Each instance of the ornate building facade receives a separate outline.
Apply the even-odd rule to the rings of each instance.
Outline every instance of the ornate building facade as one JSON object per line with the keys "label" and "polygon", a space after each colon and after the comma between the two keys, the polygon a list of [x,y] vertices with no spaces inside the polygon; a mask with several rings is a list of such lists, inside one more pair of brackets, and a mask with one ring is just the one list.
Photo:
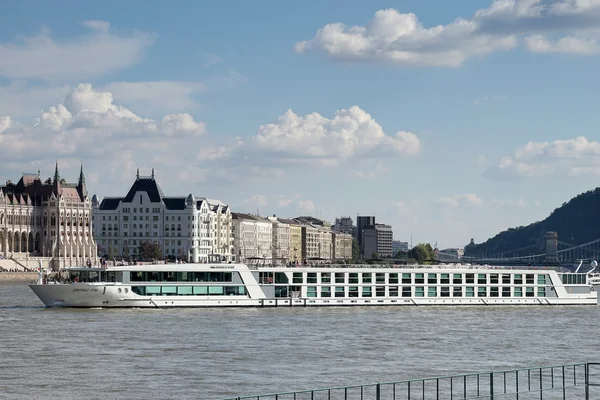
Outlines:
{"label": "ornate building facade", "polygon": [[25,260],[33,258],[43,258],[54,268],[85,265],[88,260],[96,263],[96,245],[93,238],[91,204],[88,195],[82,167],[77,185],[69,183],[60,178],[57,162],[54,177],[42,181],[40,174],[24,174],[16,184],[11,181],[0,187],[0,253],[6,258],[12,258],[16,260]]}
{"label": "ornate building facade", "polygon": [[140,245],[144,242],[151,242],[159,245],[165,257],[174,258],[191,262],[206,262],[215,257],[230,262],[233,258],[232,218],[229,206],[219,201],[195,196],[190,194],[186,197],[166,197],[156,181],[153,169],[151,176],[140,176],[138,170],[135,181],[125,197],[104,197],[101,202],[95,194],[92,198],[94,233],[100,255],[113,259],[123,259],[138,258]]}

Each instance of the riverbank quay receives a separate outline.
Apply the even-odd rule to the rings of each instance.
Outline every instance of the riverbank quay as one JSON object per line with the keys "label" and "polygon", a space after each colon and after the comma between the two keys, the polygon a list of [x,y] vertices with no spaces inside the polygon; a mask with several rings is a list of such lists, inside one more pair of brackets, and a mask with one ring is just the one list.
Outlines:
{"label": "riverbank quay", "polygon": [[14,272],[0,271],[0,282],[32,282],[37,280],[38,274],[37,272]]}

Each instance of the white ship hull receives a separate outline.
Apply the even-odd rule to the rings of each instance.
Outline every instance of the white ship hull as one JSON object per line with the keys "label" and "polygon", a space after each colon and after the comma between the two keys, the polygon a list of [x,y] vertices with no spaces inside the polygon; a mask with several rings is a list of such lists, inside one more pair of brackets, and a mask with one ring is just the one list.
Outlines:
{"label": "white ship hull", "polygon": [[77,268],[69,270],[72,283],[43,284],[42,275],[38,284],[29,285],[46,307],[125,308],[224,307],[307,307],[330,306],[445,306],[594,305],[598,303],[597,291],[593,289],[586,274],[562,273],[546,268],[523,269],[459,266],[433,266],[409,268],[371,267],[307,267],[297,268],[275,267],[249,267],[243,264],[186,264],[182,265],[159,265],[127,266],[104,269]]}

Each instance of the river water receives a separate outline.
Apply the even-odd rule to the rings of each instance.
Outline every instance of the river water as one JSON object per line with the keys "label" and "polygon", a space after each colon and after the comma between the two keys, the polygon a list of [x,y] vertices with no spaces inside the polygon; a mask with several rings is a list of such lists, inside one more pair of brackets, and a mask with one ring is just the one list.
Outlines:
{"label": "river water", "polygon": [[600,306],[445,307],[378,307],[332,308],[117,310],[46,309],[25,283],[0,283],[0,399],[212,399],[278,391],[398,380],[466,372],[568,363],[600,361],[598,337]]}

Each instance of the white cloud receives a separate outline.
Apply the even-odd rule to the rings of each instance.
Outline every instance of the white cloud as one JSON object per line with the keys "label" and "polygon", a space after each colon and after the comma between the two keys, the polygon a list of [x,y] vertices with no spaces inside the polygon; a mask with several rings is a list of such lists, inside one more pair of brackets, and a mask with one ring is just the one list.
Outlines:
{"label": "white cloud", "polygon": [[542,35],[533,35],[525,38],[525,45],[528,50],[539,53],[559,53],[585,55],[592,55],[600,53],[600,44],[596,39],[568,36],[555,40],[550,40]]}
{"label": "white cloud", "polygon": [[113,165],[115,173],[122,171],[117,165],[122,165],[135,156],[137,162],[144,160],[144,163],[152,159],[151,153],[159,154],[171,158],[163,153],[177,149],[181,151],[189,141],[205,133],[205,123],[195,121],[190,114],[167,114],[159,121],[141,117],[124,107],[114,104],[111,93],[96,91],[88,84],[80,84],[68,94],[62,103],[48,108],[37,118],[27,123],[16,123],[9,118],[2,118],[0,156],[4,161],[20,160],[24,162],[59,157],[65,162],[72,158],[104,157],[109,170]]}
{"label": "white cloud", "polygon": [[483,200],[475,194],[471,193],[465,193],[463,194],[459,194],[449,197],[444,197],[436,199],[436,203],[452,208],[457,208],[463,206],[472,206],[481,207],[483,204]]}
{"label": "white cloud", "polygon": [[600,142],[591,141],[584,137],[579,137],[571,139],[549,142],[530,142],[515,151],[513,155],[505,157],[495,166],[487,169],[484,173],[486,177],[499,179],[514,178],[532,178],[559,174],[573,176],[591,175],[595,176],[600,175]]}
{"label": "white cloud", "polygon": [[289,110],[280,117],[276,123],[262,125],[252,140],[257,149],[269,152],[279,153],[291,160],[298,160],[315,159],[323,161],[327,165],[337,165],[338,161],[357,156],[365,156],[377,153],[388,153],[406,155],[416,155],[420,150],[420,140],[415,134],[401,131],[392,136],[385,133],[382,128],[370,115],[357,106],[353,106],[348,109],[343,109],[336,112],[333,118],[329,119],[317,113],[300,116]]}
{"label": "white cloud", "polygon": [[[312,39],[298,42],[294,47],[297,52],[319,51],[334,59],[347,61],[388,62],[400,65],[420,65],[457,67],[470,58],[515,48],[519,39],[526,35],[562,34],[566,36],[549,47],[555,52],[590,54],[590,48],[595,42],[584,42],[581,36],[587,30],[600,27],[600,3],[596,0],[552,0],[545,2],[538,0],[496,0],[487,8],[478,10],[471,19],[458,18],[449,24],[424,28],[415,14],[400,12],[394,9],[379,10],[366,25],[349,27],[341,23],[330,23],[319,29]],[[537,52],[538,46],[530,46],[532,39],[527,39],[526,48]]]}
{"label": "white cloud", "polygon": [[[519,199],[515,201],[511,200],[499,200],[494,197],[492,200],[492,203],[500,207],[526,207],[530,204],[525,200],[523,199]],[[534,203],[534,205],[538,205],[535,202]]]}
{"label": "white cloud", "polygon": [[248,205],[252,205],[256,206],[261,207],[268,205],[268,201],[266,196],[262,195],[252,195],[252,196],[244,200],[243,203]]}
{"label": "white cloud", "polygon": [[389,171],[389,169],[380,161],[365,160],[359,163],[360,169],[353,169],[349,172],[352,176],[360,179],[375,179],[379,176]]}
{"label": "white cloud", "polygon": [[203,68],[208,68],[215,65],[222,63],[224,61],[221,57],[216,54],[212,53],[206,53],[205,56],[205,60],[203,64]]}
{"label": "white cloud", "polygon": [[88,29],[88,33],[72,40],[54,40],[47,30],[43,30],[40,34],[10,43],[0,43],[0,75],[8,78],[27,79],[38,79],[44,81],[66,80],[70,81],[101,75],[133,66],[139,61],[148,47],[153,44],[155,37],[152,33],[134,32],[128,35],[122,35],[112,31],[109,23],[102,21],[84,21],[83,26]]}
{"label": "white cloud", "polygon": [[309,214],[314,211],[316,210],[316,206],[314,202],[310,200],[298,200],[297,203],[299,209],[301,213],[305,214]]}
{"label": "white cloud", "polygon": [[280,195],[278,202],[278,206],[281,208],[287,207],[294,201],[291,199],[289,199],[284,196],[285,195]]}
{"label": "white cloud", "polygon": [[0,117],[0,134],[11,127],[12,123],[12,121],[10,117]]}
{"label": "white cloud", "polygon": [[67,86],[41,86],[37,85],[33,86],[29,85],[25,82],[15,81],[5,86],[0,86],[0,112],[3,115],[9,115],[16,119],[22,117],[30,117],[34,115],[38,115],[42,109],[46,108],[48,104],[55,104],[64,99],[65,95],[72,89]]}

